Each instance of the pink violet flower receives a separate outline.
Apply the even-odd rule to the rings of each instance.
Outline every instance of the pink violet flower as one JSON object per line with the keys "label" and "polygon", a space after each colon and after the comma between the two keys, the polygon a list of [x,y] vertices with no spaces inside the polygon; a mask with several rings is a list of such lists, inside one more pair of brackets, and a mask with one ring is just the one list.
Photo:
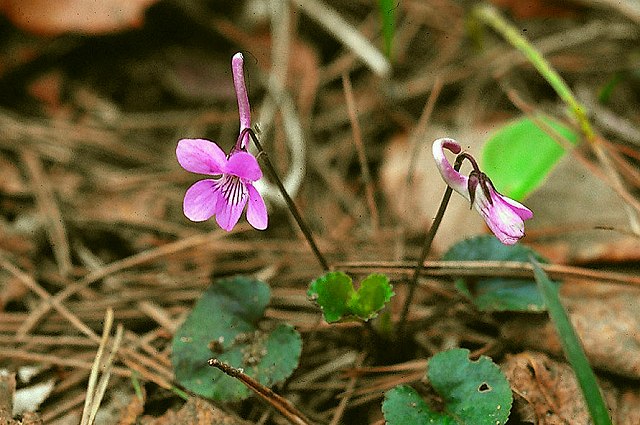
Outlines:
{"label": "pink violet flower", "polygon": [[186,217],[193,221],[204,221],[215,215],[218,226],[227,231],[231,231],[238,221],[246,205],[247,209],[247,221],[255,228],[261,230],[266,229],[268,222],[266,206],[262,197],[253,184],[263,176],[256,158],[246,150],[250,137],[246,129],[251,129],[250,108],[243,73],[243,55],[237,52],[232,59],[232,72],[238,103],[240,122],[240,136],[228,155],[214,142],[203,139],[179,139],[176,151],[177,160],[185,170],[195,173],[220,177],[201,180],[195,183],[186,191],[183,204],[183,210]]}
{"label": "pink violet flower", "polygon": [[487,176],[477,169],[477,165],[471,156],[467,154],[462,154],[474,164],[474,169],[468,177],[456,171],[447,159],[444,153],[444,148],[456,154],[460,154],[462,148],[454,139],[442,138],[433,142],[432,151],[436,164],[443,179],[451,188],[468,200],[484,219],[487,225],[498,239],[504,244],[509,245],[515,244],[518,240],[524,236],[524,221],[533,218],[533,212],[516,201],[502,195],[496,190]]}

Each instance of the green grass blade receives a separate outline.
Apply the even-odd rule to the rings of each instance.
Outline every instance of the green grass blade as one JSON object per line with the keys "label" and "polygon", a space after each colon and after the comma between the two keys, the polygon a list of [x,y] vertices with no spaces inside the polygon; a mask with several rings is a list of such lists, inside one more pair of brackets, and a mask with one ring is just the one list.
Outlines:
{"label": "green grass blade", "polygon": [[582,131],[586,138],[591,141],[594,137],[594,132],[589,121],[584,107],[579,103],[566,83],[558,73],[536,48],[512,25],[498,12],[496,8],[488,4],[483,4],[475,9],[475,13],[478,18],[498,32],[512,45],[523,53],[531,63],[553,88],[562,100],[568,105],[579,124]]}
{"label": "green grass blade", "polygon": [[590,366],[578,337],[571,323],[568,315],[560,301],[557,286],[551,282],[536,260],[532,256],[530,260],[533,266],[535,278],[548,310],[549,315],[557,330],[566,356],[575,373],[591,416],[595,425],[611,425],[612,423],[594,374]]}
{"label": "green grass blade", "polygon": [[390,61],[392,58],[392,45],[395,29],[395,9],[397,5],[394,0],[379,0],[379,8],[382,25],[382,32],[384,40],[384,50],[387,57]]}

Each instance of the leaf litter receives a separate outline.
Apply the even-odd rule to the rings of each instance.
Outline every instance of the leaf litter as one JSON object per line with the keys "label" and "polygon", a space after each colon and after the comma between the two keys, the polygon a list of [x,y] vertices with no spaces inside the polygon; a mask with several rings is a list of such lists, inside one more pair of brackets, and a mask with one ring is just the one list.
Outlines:
{"label": "leaf litter", "polygon": [[[410,357],[381,362],[380,345],[359,323],[349,322],[328,326],[305,296],[308,283],[322,274],[306,244],[291,227],[288,212],[272,204],[272,228],[260,234],[241,224],[232,234],[188,222],[180,210],[183,192],[192,180],[173,159],[177,139],[205,134],[220,143],[235,141],[237,115],[224,70],[233,51],[246,51],[249,89],[256,113],[269,106],[271,76],[289,94],[304,134],[307,172],[295,199],[330,261],[406,261],[418,257],[420,232],[440,194],[425,192],[443,183],[429,174],[416,175],[406,208],[401,201],[411,156],[407,154],[411,132],[421,124],[429,130],[419,146],[446,134],[431,134],[435,128],[445,128],[476,154],[490,132],[521,114],[508,93],[515,90],[533,109],[563,119],[560,102],[526,63],[511,61],[495,75],[493,64],[513,54],[509,46],[487,33],[482,41],[464,30],[466,9],[456,1],[399,2],[392,78],[384,80],[330,28],[318,24],[304,9],[291,4],[285,11],[286,32],[271,27],[269,14],[249,12],[264,2],[246,1],[229,8],[204,2],[160,2],[147,10],[143,25],[131,30],[127,20],[118,23],[119,34],[79,36],[71,32],[100,32],[96,20],[88,30],[69,20],[59,37],[28,34],[5,23],[1,57],[0,142],[0,368],[14,373],[22,366],[38,367],[32,382],[0,387],[0,419],[12,423],[79,423],[107,309],[125,329],[97,417],[110,418],[104,423],[278,423],[279,417],[254,398],[222,410],[201,399],[176,395],[170,348],[171,338],[212,280],[239,274],[263,276],[274,292],[264,316],[290,323],[303,334],[303,350],[297,372],[277,390],[316,423],[381,423],[382,394],[396,385],[419,383],[429,357],[452,346],[470,348],[472,357],[489,354],[507,372],[518,406],[508,423],[524,423],[553,410],[544,423],[558,423],[575,413],[570,423],[586,423],[571,374],[552,338],[546,319],[507,313],[480,313],[453,289],[450,276],[423,278],[409,322],[414,332]],[[628,188],[637,193],[638,144],[629,141],[628,127],[639,128],[637,59],[630,48],[640,35],[626,2],[605,2],[611,13],[604,15],[589,1],[580,8],[564,8],[566,17],[547,18],[545,2],[536,2],[536,14],[513,17],[570,83],[587,89],[592,96],[618,75],[607,104],[599,105],[626,128],[599,121]],[[552,262],[638,275],[637,237],[628,232],[623,202],[595,180],[595,160],[585,145],[577,149],[592,168],[568,160],[572,169],[558,168],[530,199],[552,212],[537,215],[526,241]],[[638,358],[636,310],[638,287],[586,280],[566,283],[562,292],[591,361],[600,375],[616,423],[638,423],[637,364],[626,360]],[[377,11],[369,4],[332,0],[326,3],[379,50]],[[291,154],[283,122],[291,118],[282,110],[274,114],[261,137],[276,165],[286,172]],[[14,418],[5,408],[15,392],[50,382],[55,384],[38,411]],[[356,117],[373,182],[366,182],[360,171],[362,157],[353,143],[352,118]],[[388,314],[397,319],[404,292],[402,272],[391,278],[396,294]],[[438,83],[442,87],[426,124],[419,123],[426,101]],[[350,118],[341,77],[349,75],[356,114]],[[583,23],[598,20],[617,30],[596,36]],[[380,227],[373,229],[367,183],[373,187]],[[482,233],[479,223],[464,223],[462,232]],[[436,246],[440,254],[454,242],[455,235]],[[387,271],[381,264],[354,276]],[[60,33],[58,27],[34,28],[40,33]],[[420,157],[416,168],[423,173],[428,159]]]}

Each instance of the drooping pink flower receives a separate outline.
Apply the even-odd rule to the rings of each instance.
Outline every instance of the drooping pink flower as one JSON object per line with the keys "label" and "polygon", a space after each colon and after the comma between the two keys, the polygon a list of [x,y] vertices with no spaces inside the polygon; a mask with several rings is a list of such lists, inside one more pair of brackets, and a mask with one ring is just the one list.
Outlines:
{"label": "drooping pink flower", "polygon": [[263,230],[267,228],[268,218],[265,202],[252,184],[263,176],[256,158],[246,150],[250,136],[246,130],[250,128],[250,107],[243,75],[243,55],[238,53],[232,57],[232,73],[237,96],[240,119],[240,136],[228,156],[216,143],[203,139],[180,139],[176,149],[176,155],[179,163],[186,170],[194,173],[217,176],[217,178],[198,181],[189,188],[184,197],[183,210],[186,217],[193,221],[204,221],[215,215],[217,223],[226,231],[231,231],[238,221],[247,204],[247,220],[256,229]]}
{"label": "drooping pink flower", "polygon": [[456,171],[447,159],[444,153],[444,148],[456,154],[460,154],[462,148],[454,139],[443,138],[435,141],[432,147],[432,152],[441,176],[450,187],[468,200],[484,219],[489,228],[502,243],[509,245],[515,244],[518,240],[524,236],[524,221],[533,217],[532,211],[516,201],[502,195],[497,191],[488,177],[478,169],[477,165],[471,156],[467,154],[462,154],[473,163],[474,169],[468,177]]}

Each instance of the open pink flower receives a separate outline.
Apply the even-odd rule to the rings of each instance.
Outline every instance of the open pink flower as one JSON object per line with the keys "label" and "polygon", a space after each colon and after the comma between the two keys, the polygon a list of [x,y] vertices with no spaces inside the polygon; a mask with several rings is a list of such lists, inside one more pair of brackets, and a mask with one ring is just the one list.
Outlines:
{"label": "open pink flower", "polygon": [[266,229],[268,221],[266,206],[260,194],[252,184],[263,176],[256,158],[246,150],[250,136],[245,129],[250,129],[250,107],[243,75],[243,55],[238,53],[232,57],[232,70],[238,103],[240,119],[240,136],[228,156],[216,143],[203,139],[183,139],[178,142],[176,154],[179,163],[185,170],[195,173],[215,176],[219,178],[198,181],[189,188],[184,197],[183,208],[185,216],[193,221],[204,221],[215,215],[217,223],[226,231],[231,231],[238,221],[247,204],[247,220],[255,228],[261,230]]}
{"label": "open pink flower", "polygon": [[433,144],[432,150],[435,161],[442,177],[451,188],[468,200],[484,219],[489,228],[502,243],[509,245],[515,244],[518,240],[524,236],[524,221],[533,217],[533,212],[521,204],[500,194],[495,189],[489,178],[479,170],[473,158],[467,154],[461,154],[472,162],[474,169],[468,178],[454,169],[447,159],[444,153],[445,148],[458,155],[461,151],[460,145],[453,139],[444,138],[436,140]]}

